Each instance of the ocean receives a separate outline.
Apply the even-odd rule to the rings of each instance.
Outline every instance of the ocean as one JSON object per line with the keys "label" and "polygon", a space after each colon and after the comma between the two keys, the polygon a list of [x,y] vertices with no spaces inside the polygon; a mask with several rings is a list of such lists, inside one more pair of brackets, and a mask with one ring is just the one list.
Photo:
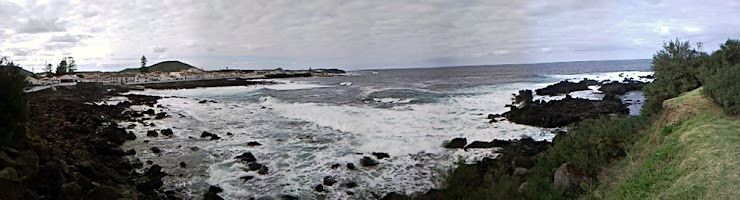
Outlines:
{"label": "ocean", "polygon": [[[147,126],[134,122],[120,122],[124,126],[139,124],[130,129],[139,139],[125,143],[123,149],[135,149],[137,154],[131,158],[146,162],[144,169],[153,164],[161,165],[165,172],[171,175],[164,178],[164,189],[173,191],[184,199],[200,199],[210,185],[218,186],[224,190],[220,195],[226,199],[242,199],[266,197],[278,198],[285,195],[310,199],[377,199],[390,192],[409,194],[422,192],[437,187],[443,174],[458,162],[473,162],[496,154],[490,149],[468,150],[442,148],[443,142],[459,137],[467,138],[468,142],[529,137],[539,140],[552,140],[554,130],[510,123],[506,121],[489,123],[486,115],[504,113],[517,90],[541,88],[560,81],[587,78],[598,80],[622,80],[651,74],[650,60],[631,60],[627,61],[600,61],[510,65],[351,71],[345,76],[284,79],[276,80],[281,84],[250,86],[204,88],[173,90],[145,90],[131,93],[162,96],[154,110],[168,113],[169,118],[146,120],[154,126]],[[246,166],[233,158],[245,152],[254,154],[259,163],[269,167],[269,174],[263,175],[245,170]],[[372,157],[373,152],[389,153],[390,158],[378,159],[379,165],[371,167],[360,166],[360,159],[366,156]],[[635,103],[630,106],[630,114],[638,114],[643,97],[639,91],[629,93],[621,97]],[[172,129],[174,137],[146,137],[147,130]],[[575,92],[571,96],[592,99],[603,98],[595,89]],[[335,178],[339,183],[324,187],[327,192],[316,192],[314,188],[327,176]],[[213,141],[199,138],[203,130],[216,134],[222,139]],[[536,96],[535,99],[552,100],[565,96],[548,97]],[[347,170],[346,163],[353,163],[358,170]],[[152,153],[151,147],[158,147],[162,152],[158,154]],[[250,141],[260,142],[260,146],[247,146]],[[135,106],[133,110],[145,110],[151,107]],[[356,187],[342,186],[349,182],[357,183]],[[341,164],[340,168],[332,169],[333,164]],[[179,167],[180,162],[186,163],[186,167]],[[205,103],[198,103],[202,100],[213,100]]]}

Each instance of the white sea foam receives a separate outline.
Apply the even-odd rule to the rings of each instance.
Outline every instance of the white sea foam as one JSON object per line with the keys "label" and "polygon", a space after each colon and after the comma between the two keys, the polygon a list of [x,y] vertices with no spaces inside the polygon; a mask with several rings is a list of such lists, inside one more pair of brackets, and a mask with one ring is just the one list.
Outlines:
{"label": "white sea foam", "polygon": [[576,82],[578,82],[584,78],[593,80],[602,81],[608,80],[615,81],[622,81],[626,78],[628,79],[632,78],[633,80],[640,81],[651,81],[653,80],[645,77],[649,75],[653,75],[653,72],[637,71],[620,71],[618,72],[592,73],[588,74],[559,75],[546,75],[549,77],[558,79],[569,80]]}

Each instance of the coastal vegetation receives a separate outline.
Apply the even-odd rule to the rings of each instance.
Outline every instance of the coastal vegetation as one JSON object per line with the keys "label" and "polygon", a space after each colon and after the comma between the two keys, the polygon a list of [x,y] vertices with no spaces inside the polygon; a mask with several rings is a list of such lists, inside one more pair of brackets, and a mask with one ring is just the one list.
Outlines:
{"label": "coastal vegetation", "polygon": [[26,76],[22,72],[21,68],[3,58],[0,62],[0,90],[0,146],[21,147],[25,145],[26,133],[25,124],[28,118],[28,101],[26,95],[23,91],[27,84],[25,80]]}
{"label": "coastal vegetation", "polygon": [[[504,161],[493,167],[483,161],[475,165],[459,164],[457,169],[449,171],[442,184],[444,188],[416,196],[415,199],[551,199],[727,199],[737,198],[740,184],[736,169],[740,168],[738,150],[740,121],[735,115],[740,113],[740,54],[740,41],[732,39],[721,45],[720,49],[710,54],[692,48],[689,42],[676,39],[668,42],[653,57],[654,82],[646,85],[644,91],[647,100],[640,116],[613,117],[603,116],[597,119],[570,124],[567,133],[559,133],[547,150],[533,157],[534,166],[525,173]],[[470,181],[477,178],[482,181]]]}

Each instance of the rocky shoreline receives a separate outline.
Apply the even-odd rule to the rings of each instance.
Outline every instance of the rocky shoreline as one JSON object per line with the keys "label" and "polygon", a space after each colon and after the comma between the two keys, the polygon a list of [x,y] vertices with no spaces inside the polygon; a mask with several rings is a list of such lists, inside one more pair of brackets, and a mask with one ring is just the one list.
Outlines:
{"label": "rocky shoreline", "polygon": [[168,82],[158,83],[153,83],[141,84],[144,88],[153,89],[189,89],[203,87],[210,87],[233,86],[243,86],[265,84],[270,84],[273,82],[263,81],[253,81],[245,79],[237,78],[235,79],[217,79],[207,80],[185,81]]}
{"label": "rocky shoreline", "polygon": [[29,98],[30,116],[28,124],[29,137],[25,148],[20,149],[2,148],[0,152],[0,164],[3,172],[0,181],[0,199],[159,199],[168,197],[165,193],[154,192],[161,184],[162,173],[153,166],[141,174],[135,173],[136,164],[130,162],[124,156],[136,153],[131,151],[124,152],[120,147],[123,142],[137,138],[133,133],[127,133],[124,128],[118,127],[117,120],[124,120],[128,117],[121,113],[132,105],[153,105],[160,97],[137,95],[126,95],[128,101],[114,105],[96,105],[95,103],[127,91],[126,89],[98,84],[81,84],[76,86],[56,88],[28,94]]}

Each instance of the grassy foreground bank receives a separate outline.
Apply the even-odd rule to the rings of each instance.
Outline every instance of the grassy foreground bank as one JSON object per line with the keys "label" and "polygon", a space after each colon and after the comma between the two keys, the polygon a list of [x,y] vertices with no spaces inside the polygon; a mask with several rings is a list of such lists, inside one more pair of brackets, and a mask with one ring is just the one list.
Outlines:
{"label": "grassy foreground bank", "polygon": [[663,112],[621,161],[609,170],[607,175],[602,176],[599,185],[585,195],[583,199],[740,199],[740,118],[725,115],[722,110],[709,100],[700,96],[700,88],[675,98],[667,100],[663,103]]}

